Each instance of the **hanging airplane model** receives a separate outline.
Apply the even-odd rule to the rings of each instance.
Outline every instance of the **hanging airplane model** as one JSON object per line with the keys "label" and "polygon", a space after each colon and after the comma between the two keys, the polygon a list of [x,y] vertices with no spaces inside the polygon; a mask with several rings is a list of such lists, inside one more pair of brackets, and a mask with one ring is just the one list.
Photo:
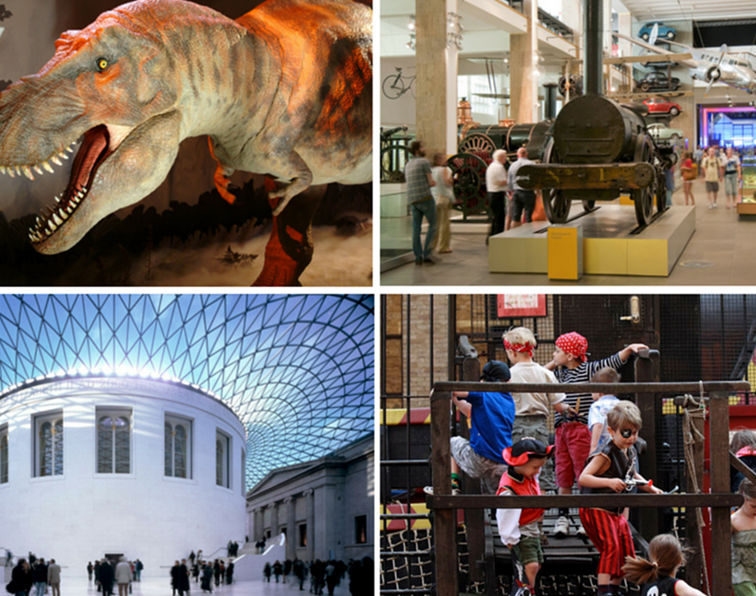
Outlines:
{"label": "hanging airplane model", "polygon": [[[666,42],[683,48],[692,55],[692,59],[677,60],[681,64],[688,67],[691,77],[708,83],[705,94],[707,96],[713,83],[723,83],[732,87],[744,90],[751,94],[756,93],[756,74],[749,60],[742,56],[754,56],[749,53],[740,53],[736,56],[728,53],[728,47],[724,44],[720,47],[718,52],[707,49],[698,49],[665,39]],[[658,26],[654,25],[648,43],[617,33],[617,36],[657,54],[663,55],[675,53],[654,45],[658,31]]]}

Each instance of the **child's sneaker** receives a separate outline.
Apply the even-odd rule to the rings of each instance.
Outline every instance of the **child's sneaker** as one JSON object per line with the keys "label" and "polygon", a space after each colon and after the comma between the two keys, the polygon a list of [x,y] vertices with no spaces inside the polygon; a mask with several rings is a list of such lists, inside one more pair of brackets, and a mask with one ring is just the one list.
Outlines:
{"label": "child's sneaker", "polygon": [[565,538],[569,536],[569,521],[565,516],[560,516],[557,520],[554,527],[554,533],[555,537],[561,538]]}
{"label": "child's sneaker", "polygon": [[[428,495],[432,495],[434,494],[432,486],[427,486],[423,488],[423,492]],[[458,488],[452,488],[452,495],[455,496],[461,495],[461,490]]]}
{"label": "child's sneaker", "polygon": [[581,522],[580,524],[579,522],[577,532],[578,536],[585,537],[587,537],[587,533],[584,528]]}

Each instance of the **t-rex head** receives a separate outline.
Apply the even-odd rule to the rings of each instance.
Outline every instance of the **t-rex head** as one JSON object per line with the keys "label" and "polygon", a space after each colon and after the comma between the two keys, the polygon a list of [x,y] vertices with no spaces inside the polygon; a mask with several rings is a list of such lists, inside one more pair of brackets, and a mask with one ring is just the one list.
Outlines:
{"label": "t-rex head", "polygon": [[139,0],[105,13],[83,30],[65,32],[56,43],[56,55],[35,75],[24,77],[0,95],[0,172],[12,176],[24,174],[33,181],[35,172],[52,171],[81,138],[81,144],[74,158],[69,182],[62,195],[54,200],[29,233],[33,246],[41,253],[52,254],[67,250],[82,238],[87,231],[108,214],[137,202],[157,188],[166,177],[176,157],[181,138],[181,117],[177,108],[180,80],[164,40],[168,36],[161,29],[171,14],[170,8],[180,7],[179,13],[201,7],[178,0]]}

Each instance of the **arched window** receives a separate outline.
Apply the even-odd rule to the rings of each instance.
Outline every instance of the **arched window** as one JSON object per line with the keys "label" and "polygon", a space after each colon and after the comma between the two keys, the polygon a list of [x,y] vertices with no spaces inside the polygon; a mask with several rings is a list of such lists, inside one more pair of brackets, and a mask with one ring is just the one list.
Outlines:
{"label": "arched window", "polygon": [[5,426],[0,428],[0,484],[8,483],[8,433],[7,426]]}
{"label": "arched window", "polygon": [[230,437],[217,430],[216,435],[216,484],[226,488],[230,488],[229,473],[229,466],[231,441]]}
{"label": "arched window", "polygon": [[45,477],[63,474],[63,453],[64,441],[62,412],[35,417],[36,439],[35,448],[36,454],[35,477]]}
{"label": "arched window", "polygon": [[131,472],[130,464],[131,446],[131,410],[104,410],[98,409],[97,414],[97,472],[104,474],[127,474]]}
{"label": "arched window", "polygon": [[164,427],[164,455],[165,475],[170,477],[183,478],[191,478],[191,421],[179,418],[167,416]]}

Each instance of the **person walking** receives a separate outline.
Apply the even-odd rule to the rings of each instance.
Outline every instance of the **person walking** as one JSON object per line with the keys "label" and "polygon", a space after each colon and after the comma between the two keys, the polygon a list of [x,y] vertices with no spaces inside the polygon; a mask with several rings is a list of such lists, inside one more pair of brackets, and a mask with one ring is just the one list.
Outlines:
{"label": "person walking", "polygon": [[30,596],[34,581],[30,565],[24,558],[21,558],[13,569],[11,582],[6,588],[9,592],[18,596]]}
{"label": "person walking", "polygon": [[208,560],[203,569],[201,588],[203,592],[207,592],[212,593],[213,567]]}
{"label": "person walking", "polygon": [[89,581],[92,581],[93,575],[93,570],[94,568],[91,562],[92,561],[88,562],[87,569],[88,577]]}
{"label": "person walking", "polygon": [[56,563],[55,559],[51,559],[48,568],[48,572],[47,583],[51,586],[52,592],[52,596],[60,596],[61,567]]}
{"label": "person walking", "polygon": [[517,152],[517,161],[511,165],[507,174],[509,187],[512,192],[511,228],[519,227],[522,223],[522,216],[524,211],[526,223],[531,223],[536,201],[536,195],[534,191],[523,189],[517,182],[517,173],[520,168],[525,165],[533,165],[536,163],[528,158],[528,150],[524,147],[520,147]]}
{"label": "person walking", "polygon": [[37,596],[44,596],[47,586],[47,567],[45,563],[44,558],[40,558],[32,569],[32,573]]}
{"label": "person walking", "polygon": [[491,228],[489,236],[499,234],[507,229],[506,222],[507,209],[506,208],[507,174],[506,165],[507,155],[506,151],[500,149],[493,152],[491,161],[486,170],[486,182],[487,200],[493,216]]}
{"label": "person walking", "polygon": [[709,147],[707,155],[703,158],[701,163],[704,174],[708,201],[709,203],[708,208],[713,209],[717,207],[717,197],[719,189],[719,183],[723,177],[724,165],[721,159],[716,155],[716,151],[714,147]]}
{"label": "person walking", "polygon": [[[433,179],[431,167],[427,159],[425,159],[426,151],[422,141],[416,140],[410,143],[409,149],[412,155],[405,167],[405,177],[407,184],[407,197],[412,215],[413,227],[412,235],[413,249],[416,265],[432,265],[436,262],[430,258],[430,254],[436,234],[436,210],[431,191],[435,183]],[[422,223],[424,216],[429,221],[424,246],[421,239]]]}
{"label": "person walking", "polygon": [[117,582],[119,591],[119,596],[128,596],[128,588],[130,583],[133,579],[133,577],[130,564],[126,561],[125,557],[121,557],[121,558],[115,569],[115,581]]}
{"label": "person walking", "polygon": [[114,572],[113,568],[107,559],[103,558],[100,564],[99,571],[100,582],[102,588],[103,596],[112,596],[113,592]]}
{"label": "person walking", "polygon": [[186,562],[186,559],[182,559],[181,563],[179,566],[177,574],[177,585],[179,596],[184,596],[189,594],[190,590],[189,573]]}
{"label": "person walking", "polygon": [[451,233],[450,221],[451,209],[454,202],[452,172],[446,164],[446,155],[442,153],[436,153],[433,160],[432,177],[435,183],[431,190],[436,204],[437,232],[435,243],[435,251],[440,254],[453,252],[450,247]]}

